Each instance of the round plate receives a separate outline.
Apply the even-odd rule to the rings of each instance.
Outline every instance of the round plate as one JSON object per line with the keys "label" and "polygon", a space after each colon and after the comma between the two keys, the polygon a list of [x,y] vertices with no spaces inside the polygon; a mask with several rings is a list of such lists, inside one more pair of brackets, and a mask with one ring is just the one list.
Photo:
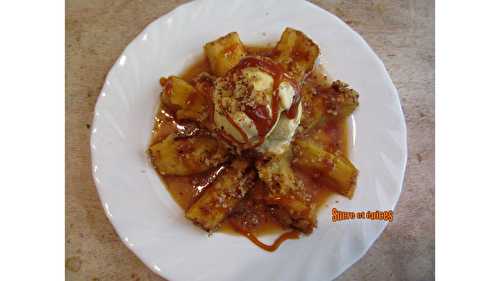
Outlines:
{"label": "round plate", "polygon": [[[96,186],[106,213],[123,242],[152,270],[171,281],[194,280],[302,280],[326,281],[334,279],[363,255],[386,226],[384,221],[355,220],[332,223],[331,208],[350,211],[392,210],[397,202],[402,186],[407,155],[405,124],[397,92],[380,60],[361,37],[335,16],[308,2],[299,0],[238,0],[234,1],[202,0],[183,5],[153,22],[130,43],[109,72],[96,105],[91,138],[92,169]],[[352,201],[335,195],[319,213],[318,226],[311,235],[285,242],[275,253],[263,251],[241,236],[218,233],[209,236],[185,218],[184,213],[168,193],[152,167],[146,154],[160,91],[159,77],[178,74],[202,55],[202,45],[232,31],[237,31],[245,44],[275,43],[286,26],[303,31],[321,47],[320,62],[331,77],[345,81],[360,93],[360,106],[350,120],[352,137],[351,158],[360,171],[357,188]]]}

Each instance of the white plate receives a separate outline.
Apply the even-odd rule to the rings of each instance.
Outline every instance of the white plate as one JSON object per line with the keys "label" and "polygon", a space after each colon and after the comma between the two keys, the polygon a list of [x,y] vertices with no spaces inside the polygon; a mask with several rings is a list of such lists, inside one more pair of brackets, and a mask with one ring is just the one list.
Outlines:
{"label": "white plate", "polygon": [[[360,220],[337,223],[331,222],[331,208],[356,211],[393,209],[401,191],[407,155],[405,124],[397,92],[380,60],[361,37],[335,16],[307,2],[299,0],[238,0],[234,1],[202,0],[183,5],[153,22],[130,43],[109,72],[96,106],[91,138],[92,168],[95,182],[106,213],[124,243],[152,270],[171,281],[188,280],[266,280],[305,280],[324,281],[334,279],[362,256],[386,226],[385,222]],[[229,32],[236,31],[240,34],[242,41],[248,44],[276,42],[286,26],[301,30],[319,44],[322,54],[319,61],[331,76],[349,82],[360,94],[360,105],[350,121],[353,141],[351,157],[360,171],[357,189],[352,200],[334,196],[319,215],[317,229],[310,235],[297,240],[286,241],[275,253],[268,253],[255,246],[243,237],[217,233],[210,237],[186,220],[182,210],[173,200],[152,168],[145,153],[149,143],[155,107],[159,101],[160,87],[158,81],[160,77],[180,73],[201,55],[203,44]]]}

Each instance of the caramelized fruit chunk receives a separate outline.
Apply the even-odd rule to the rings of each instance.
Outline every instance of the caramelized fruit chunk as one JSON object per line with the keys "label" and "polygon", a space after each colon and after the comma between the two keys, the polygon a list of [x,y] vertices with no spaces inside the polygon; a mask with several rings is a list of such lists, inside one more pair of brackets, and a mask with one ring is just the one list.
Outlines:
{"label": "caramelized fruit chunk", "polygon": [[171,75],[170,77],[161,79],[160,82],[164,88],[161,96],[161,100],[169,110],[175,113],[176,120],[182,121],[185,120],[189,120],[201,122],[208,117],[208,105],[209,103],[206,97],[187,82],[180,78]]}
{"label": "caramelized fruit chunk", "polygon": [[237,159],[226,169],[217,178],[212,184],[205,189],[199,198],[186,212],[186,217],[204,229],[211,232],[215,230],[230,213],[235,206],[242,200],[249,190],[253,187],[256,176],[254,171],[250,169],[248,162]]}
{"label": "caramelized fruit chunk", "polygon": [[352,163],[338,151],[331,153],[325,150],[319,145],[309,139],[305,140],[300,140],[296,140],[293,147],[294,157],[293,163],[298,166],[298,167],[323,177],[327,181],[331,183],[335,191],[344,196],[351,198],[353,194],[358,172]]}
{"label": "caramelized fruit chunk", "polygon": [[[164,89],[161,96],[162,105],[160,111],[162,114],[157,114],[157,122],[159,122],[167,117],[168,121],[170,117],[178,124],[182,125],[175,128],[181,135],[187,126],[195,125],[195,130],[201,133],[213,133],[215,130],[213,123],[213,111],[212,92],[214,87],[215,77],[206,72],[202,72],[195,75],[192,75],[185,79],[173,76],[166,78],[161,77],[160,82]],[[158,138],[155,138],[154,143],[156,143]]]}
{"label": "caramelized fruit chunk", "polygon": [[326,110],[325,105],[322,99],[317,98],[317,91],[312,85],[308,84],[304,84],[301,91],[301,96],[303,108],[300,124],[300,126],[304,132],[309,130],[315,127],[323,121],[325,116]]}
{"label": "caramelized fruit chunk", "polygon": [[274,50],[273,55],[274,60],[283,65],[286,71],[291,74],[296,81],[300,81],[304,76],[304,75],[312,70],[316,60],[319,55],[319,48],[313,41],[300,31],[290,28],[286,28]]}
{"label": "caramelized fruit chunk", "polygon": [[301,92],[303,107],[303,113],[301,119],[301,127],[306,131],[316,127],[328,120],[339,119],[345,118],[352,114],[359,104],[359,94],[345,83],[338,80],[332,83],[330,87],[321,87],[317,89],[307,84],[303,87]]}
{"label": "caramelized fruit chunk", "polygon": [[326,113],[336,118],[343,118],[347,117],[352,114],[359,104],[359,94],[354,90],[346,83],[339,80],[337,80],[332,83],[330,87],[325,90],[322,90],[323,94],[319,96],[325,99],[326,109]]}
{"label": "caramelized fruit chunk", "polygon": [[152,161],[160,174],[167,175],[189,175],[203,172],[224,162],[229,157],[228,152],[225,146],[214,138],[207,136],[198,136],[186,138],[177,138],[172,134],[160,142],[153,145],[149,149]]}
{"label": "caramelized fruit chunk", "polygon": [[264,182],[267,188],[268,192],[265,198],[265,202],[270,207],[271,212],[280,223],[287,227],[292,227],[300,230],[306,233],[311,233],[316,224],[314,213],[314,205],[311,200],[311,196],[304,188],[303,184],[297,180],[290,166],[290,161],[289,152],[284,155],[275,156],[266,162],[260,160],[257,164],[257,168],[260,179]]}
{"label": "caramelized fruit chunk", "polygon": [[239,230],[252,231],[259,228],[263,224],[268,223],[272,218],[268,216],[269,211],[264,201],[267,194],[267,191],[262,181],[256,180],[254,187],[250,190],[246,196],[232,211],[229,217],[230,223],[233,227],[236,225],[235,230]]}
{"label": "caramelized fruit chunk", "polygon": [[240,39],[238,33],[232,32],[216,40],[205,44],[204,49],[206,55],[209,61],[210,67],[213,73],[218,76],[223,76],[232,68],[237,65],[240,61],[246,54],[245,48]]}

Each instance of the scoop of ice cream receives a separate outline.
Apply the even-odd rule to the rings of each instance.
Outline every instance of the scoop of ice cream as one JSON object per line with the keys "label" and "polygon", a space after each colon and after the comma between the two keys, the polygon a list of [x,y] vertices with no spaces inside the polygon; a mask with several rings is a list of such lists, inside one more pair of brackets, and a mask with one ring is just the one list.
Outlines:
{"label": "scoop of ice cream", "polygon": [[286,151],[287,148],[292,140],[296,130],[300,123],[301,116],[302,112],[302,106],[299,102],[297,115],[293,119],[288,118],[285,114],[281,114],[276,125],[269,135],[265,138],[265,141],[256,149],[264,153],[281,154]]}
{"label": "scoop of ice cream", "polygon": [[297,100],[296,91],[292,81],[284,79],[279,67],[270,60],[264,58],[248,57],[225,76],[216,80],[213,94],[214,112],[214,122],[216,127],[226,139],[234,145],[244,149],[249,148],[255,148],[261,152],[266,153],[280,154],[284,151],[291,141],[300,121],[302,110],[301,104]]}

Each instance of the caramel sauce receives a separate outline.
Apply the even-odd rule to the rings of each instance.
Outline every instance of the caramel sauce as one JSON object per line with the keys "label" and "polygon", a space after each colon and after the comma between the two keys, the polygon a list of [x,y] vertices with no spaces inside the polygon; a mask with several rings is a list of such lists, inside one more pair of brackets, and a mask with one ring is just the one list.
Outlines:
{"label": "caramel sauce", "polygon": [[287,117],[287,118],[292,119],[296,117],[298,113],[298,107],[300,103],[301,99],[301,96],[299,95],[295,95],[293,98],[292,103],[290,107],[285,113]]}
{"label": "caramel sauce", "polygon": [[[273,112],[272,120],[276,121],[279,98],[278,93],[278,88],[281,82],[285,81],[289,83],[294,88],[295,92],[293,99],[292,104],[290,108],[286,113],[287,117],[291,119],[295,117],[297,113],[298,104],[300,103],[300,90],[297,85],[297,82],[292,80],[284,71],[284,69],[278,64],[266,60],[262,60],[255,57],[247,57],[241,61],[239,65],[234,68],[236,72],[247,67],[257,67],[271,75],[273,78],[273,100],[272,104]],[[275,123],[271,122],[271,127]]]}
{"label": "caramel sauce", "polygon": [[208,60],[205,56],[203,56],[199,58],[199,59],[183,72],[181,73],[179,77],[189,82],[193,82],[196,77],[201,73],[206,72],[206,73],[210,73],[210,68]]}
{"label": "caramel sauce", "polygon": [[231,223],[230,223],[233,228],[239,233],[245,236],[252,242],[256,245],[263,249],[267,251],[272,252],[278,249],[278,248],[285,240],[290,239],[298,239],[300,235],[300,232],[294,230],[286,232],[282,234],[270,245],[268,245],[262,242],[250,231],[242,228],[237,225],[239,224]]}
{"label": "caramel sauce", "polygon": [[274,123],[275,118],[274,115],[276,115],[274,108],[274,104],[276,104],[276,100],[275,102],[273,98],[272,106],[273,104],[273,116],[270,116],[266,107],[262,105],[260,105],[253,109],[247,109],[245,112],[250,119],[252,119],[256,127],[258,134],[260,138],[260,142],[263,142],[262,138],[263,139],[271,129]]}
{"label": "caramel sauce", "polygon": [[[258,209],[260,204],[256,204],[253,210],[248,211],[258,213],[259,222],[250,229],[242,228],[244,221],[235,222],[235,217],[228,218],[220,227],[218,231],[233,235],[243,235],[259,247],[267,251],[275,251],[286,239],[297,239],[301,233],[293,230],[283,233],[270,245],[260,242],[258,236],[282,232],[283,228],[269,213]],[[187,210],[205,188],[209,186],[226,167],[220,166],[202,174],[191,176],[177,176],[159,175],[166,185],[168,191],[180,207]],[[331,121],[321,128],[322,136],[321,140],[327,149],[333,151],[340,149],[344,154],[348,156],[348,134],[347,121],[343,120]],[[293,167],[295,177],[304,183],[304,188],[312,195],[312,201],[317,205],[316,212],[321,209],[324,204],[334,193],[331,188],[317,180],[314,175]],[[156,115],[152,135],[151,144],[159,142],[170,134],[182,131],[183,125],[176,122],[162,104]],[[179,76],[190,83],[202,72],[210,72],[208,61],[204,56]],[[332,83],[320,70],[315,69],[303,83],[319,88]],[[250,60],[244,64],[251,65],[259,65],[271,72],[277,79],[289,79],[278,69],[273,69],[273,66],[265,65],[260,62]],[[247,52],[251,55],[272,56],[272,47],[247,47]],[[297,112],[297,107],[300,102],[300,95],[296,95],[291,108],[286,113],[288,118],[293,118]],[[208,83],[205,89],[205,94],[210,95],[213,89]],[[255,120],[265,119],[269,116],[258,116],[262,113],[255,113]],[[268,126],[266,122],[259,131],[263,133]],[[292,86],[297,87],[296,83],[291,81]],[[258,190],[257,185],[253,190]]]}
{"label": "caramel sauce", "polygon": [[[251,67],[256,67],[272,76],[273,78],[273,96],[271,105],[272,111],[271,116],[269,115],[265,106],[258,106],[252,109],[247,109],[245,112],[250,119],[255,123],[258,132],[259,140],[257,146],[264,142],[265,138],[277,120],[278,116],[279,103],[278,88],[284,77],[284,70],[280,65],[269,60],[261,59],[257,57],[252,56],[242,59],[231,71],[231,73],[237,73],[246,68]],[[233,121],[232,123],[238,127],[238,125]]]}

